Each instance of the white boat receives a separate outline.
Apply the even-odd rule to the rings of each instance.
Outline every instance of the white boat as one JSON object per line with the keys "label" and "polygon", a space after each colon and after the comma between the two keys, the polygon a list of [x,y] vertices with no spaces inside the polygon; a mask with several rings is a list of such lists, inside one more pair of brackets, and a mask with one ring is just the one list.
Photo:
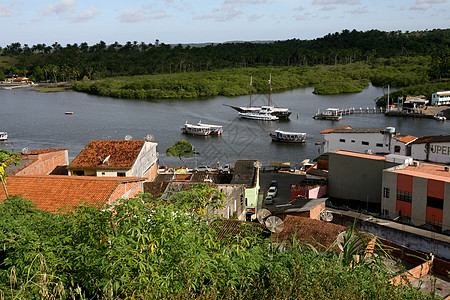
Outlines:
{"label": "white boat", "polygon": [[281,142],[296,143],[304,143],[306,140],[306,133],[302,133],[290,132],[279,130],[277,130],[273,133],[269,133],[273,141]]}
{"label": "white boat", "polygon": [[223,132],[223,126],[218,125],[206,124],[205,124],[200,121],[197,124],[197,126],[200,126],[211,129],[210,130],[210,134],[215,135],[221,135]]}
{"label": "white boat", "polygon": [[[273,115],[278,117],[279,119],[284,118],[289,118],[292,112],[291,112],[290,108],[276,107],[272,105],[271,100],[271,77],[270,75],[269,84],[268,105],[264,106],[253,106],[252,99],[252,94],[250,91],[250,97],[249,106],[237,106],[225,105],[230,107],[234,109],[240,113],[259,113],[263,110],[265,110],[269,113]],[[252,85],[252,78],[251,76],[250,85],[251,87]]]}
{"label": "white boat", "polygon": [[326,111],[325,111],[321,113],[318,112],[315,116],[313,116],[314,119],[331,120],[341,120],[342,118],[342,114],[339,108],[327,108]]}
{"label": "white boat", "polygon": [[239,115],[240,117],[249,119],[267,121],[275,121],[279,119],[277,116],[268,113],[260,112],[256,113],[252,112],[248,112],[246,113],[239,113]]}
{"label": "white boat", "polygon": [[211,131],[208,127],[201,126],[190,124],[186,122],[184,126],[181,127],[182,132],[188,134],[205,136],[210,135]]}
{"label": "white boat", "polygon": [[437,114],[433,116],[434,119],[440,121],[445,121],[446,119],[447,118],[443,115],[441,114]]}
{"label": "white boat", "polygon": [[6,141],[8,139],[8,135],[7,132],[0,132],[0,141]]}

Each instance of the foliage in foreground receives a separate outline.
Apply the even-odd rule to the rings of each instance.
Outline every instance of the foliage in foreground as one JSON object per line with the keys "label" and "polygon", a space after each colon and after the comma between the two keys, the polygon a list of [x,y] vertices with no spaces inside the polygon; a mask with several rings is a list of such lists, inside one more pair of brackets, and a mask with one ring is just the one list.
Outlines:
{"label": "foliage in foreground", "polygon": [[395,287],[387,283],[391,275],[377,265],[364,261],[351,267],[340,257],[332,253],[322,254],[292,240],[288,249],[272,245],[257,235],[232,237],[226,235],[220,240],[217,229],[209,226],[201,216],[170,204],[164,204],[144,195],[138,198],[124,201],[114,208],[114,212],[103,207],[95,207],[86,203],[64,213],[53,214],[40,211],[34,208],[32,203],[14,195],[0,204],[0,298],[11,299],[55,298],[108,299],[128,298],[133,299],[226,299],[230,298],[253,299],[432,299],[431,295],[423,295],[419,290],[409,287]]}

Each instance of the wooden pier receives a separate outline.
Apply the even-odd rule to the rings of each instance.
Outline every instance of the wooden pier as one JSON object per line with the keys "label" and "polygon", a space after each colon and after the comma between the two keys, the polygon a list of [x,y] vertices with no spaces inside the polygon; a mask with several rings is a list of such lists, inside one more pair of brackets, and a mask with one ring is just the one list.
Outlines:
{"label": "wooden pier", "polygon": [[373,113],[377,114],[377,113],[381,114],[385,113],[386,109],[382,107],[377,108],[377,107],[370,108],[368,107],[364,108],[360,107],[361,108],[356,108],[352,107],[354,108],[340,109],[328,109],[320,114],[319,109],[317,114],[313,116],[314,119],[331,120],[341,120],[343,115],[360,114],[366,114]]}

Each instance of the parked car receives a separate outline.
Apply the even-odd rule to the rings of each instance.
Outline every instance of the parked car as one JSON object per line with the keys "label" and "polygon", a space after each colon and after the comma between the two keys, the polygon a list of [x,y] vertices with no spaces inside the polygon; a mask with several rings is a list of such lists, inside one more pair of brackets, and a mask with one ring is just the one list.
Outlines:
{"label": "parked car", "polygon": [[277,193],[277,187],[273,186],[270,186],[268,190],[267,195],[270,196],[275,197]]}
{"label": "parked car", "polygon": [[225,166],[220,166],[218,167],[218,171],[225,173],[230,173],[231,169],[230,170],[230,165],[228,164],[223,165]]}
{"label": "parked car", "polygon": [[268,205],[272,205],[274,201],[273,198],[273,196],[269,195],[268,195],[265,200],[265,204]]}
{"label": "parked car", "polygon": [[276,180],[272,180],[270,184],[270,187],[275,186],[273,187],[278,187],[278,184]]}
{"label": "parked car", "polygon": [[195,170],[199,172],[203,172],[208,171],[208,172],[212,171],[212,168],[208,165],[204,165],[206,166],[200,166],[195,169]]}

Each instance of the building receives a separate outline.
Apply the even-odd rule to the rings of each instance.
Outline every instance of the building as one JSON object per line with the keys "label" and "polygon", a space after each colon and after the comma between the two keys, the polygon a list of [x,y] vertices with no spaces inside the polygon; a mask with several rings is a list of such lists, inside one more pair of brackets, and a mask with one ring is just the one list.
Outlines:
{"label": "building", "polygon": [[[38,176],[11,176],[7,178],[6,185],[9,195],[15,195],[20,194],[22,198],[33,201],[36,205],[38,209],[51,212],[56,212],[68,205],[73,206],[79,205],[80,201],[85,201],[94,204],[105,203],[110,205],[114,205],[121,199],[125,199],[133,197],[137,194],[143,192],[143,183],[146,178],[120,178],[106,177],[102,178],[79,176],[49,175],[42,175]],[[0,187],[0,202],[7,198],[4,189]]]}
{"label": "building", "polygon": [[67,149],[43,149],[28,151],[24,149],[20,156],[20,164],[16,165],[9,165],[7,169],[7,175],[10,176],[38,175],[59,174],[63,175],[65,167],[68,165],[68,153]]}
{"label": "building", "polygon": [[344,127],[341,127],[324,130],[321,133],[325,140],[323,147],[324,153],[333,151],[344,150],[363,153],[394,154],[410,156],[410,144],[418,138],[413,136],[397,133],[393,127],[379,128],[351,128],[349,125]]}
{"label": "building", "polygon": [[428,136],[422,137],[416,140],[411,143],[411,156],[416,160],[426,161],[433,162],[437,163],[450,164],[450,135],[442,135],[438,136]]}
{"label": "building", "polygon": [[258,196],[260,188],[259,179],[259,168],[260,168],[258,160],[238,160],[235,164],[233,176],[230,184],[241,184],[245,186],[245,195],[246,215],[246,220],[252,220],[256,219],[256,215],[260,207],[259,208]]}
{"label": "building", "polygon": [[450,104],[450,91],[440,91],[442,92],[438,92],[432,93],[431,102],[431,104],[435,106],[446,105]]}
{"label": "building", "polygon": [[449,167],[435,164],[414,162],[401,165],[389,168],[383,171],[382,182],[382,209],[384,213],[389,215],[393,219],[399,218],[403,221],[410,222],[414,225],[419,226],[426,225],[431,226],[435,229],[445,231],[450,230],[450,176]]}
{"label": "building", "polygon": [[405,163],[405,162],[412,163],[412,158],[392,154],[385,156],[366,154],[341,150],[329,153],[328,193],[328,196],[346,205],[351,204],[376,212],[380,212],[382,201],[380,193],[382,185],[383,170]]}
{"label": "building", "polygon": [[157,143],[140,140],[99,140],[95,141],[91,141],[68,166],[69,175],[107,177],[145,177],[151,180],[156,176],[158,168],[158,164]]}

